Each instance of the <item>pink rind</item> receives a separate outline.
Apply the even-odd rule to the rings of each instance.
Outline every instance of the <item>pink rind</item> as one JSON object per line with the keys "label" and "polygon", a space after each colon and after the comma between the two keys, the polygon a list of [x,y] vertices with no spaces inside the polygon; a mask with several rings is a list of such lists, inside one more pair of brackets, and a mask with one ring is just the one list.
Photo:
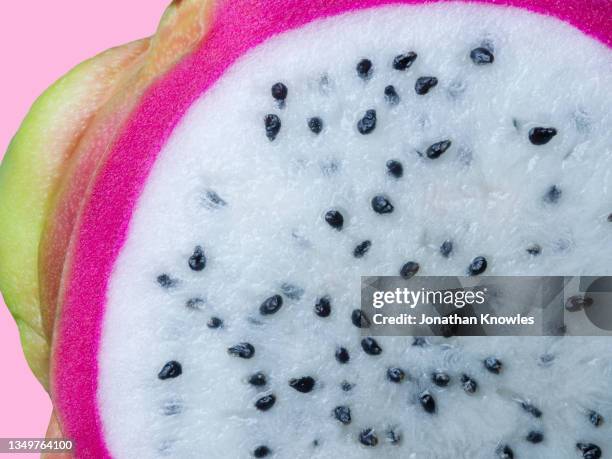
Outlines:
{"label": "pink rind", "polygon": [[[88,204],[84,208],[75,248],[73,265],[56,330],[52,363],[52,393],[65,435],[76,441],[76,457],[107,458],[111,456],[104,439],[103,426],[97,406],[98,372],[98,359],[108,284],[114,265],[126,239],[131,218],[141,192],[159,152],[191,104],[211,87],[240,56],[272,36],[301,26],[316,19],[360,9],[392,4],[437,3],[412,0],[235,0],[219,2],[214,13],[214,23],[202,45],[148,91],[125,127],[92,187]],[[560,18],[610,47],[612,43],[612,6],[608,0],[481,0],[472,3],[484,3],[517,7]]]}

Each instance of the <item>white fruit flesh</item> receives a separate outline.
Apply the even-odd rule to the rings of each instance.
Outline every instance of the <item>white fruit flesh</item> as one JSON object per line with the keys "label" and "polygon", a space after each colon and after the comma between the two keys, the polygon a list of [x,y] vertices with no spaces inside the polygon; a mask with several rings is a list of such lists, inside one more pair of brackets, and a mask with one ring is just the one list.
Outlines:
{"label": "white fruit flesh", "polygon": [[[489,261],[488,275],[611,275],[612,224],[605,219],[612,210],[612,52],[558,20],[506,8],[446,4],[434,6],[392,6],[320,21],[271,40],[242,58],[190,111],[161,153],[134,214],[128,239],[112,275],[100,352],[99,403],[106,441],[114,457],[247,457],[259,445],[267,445],[279,457],[493,458],[499,444],[509,444],[517,457],[577,458],[576,441],[588,441],[612,452],[611,421],[595,429],[584,412],[594,408],[612,421],[612,341],[605,338],[495,338],[433,339],[425,348],[413,347],[411,338],[377,338],[384,352],[379,356],[366,355],[360,348],[361,332],[351,324],[350,313],[359,306],[360,275],[396,275],[405,261],[418,260],[423,275],[462,275],[473,258],[482,254]],[[260,316],[259,304],[287,282],[305,290],[300,300],[284,297],[284,305],[274,316]],[[559,133],[546,145],[535,146],[527,139],[530,128],[555,127]],[[377,111],[377,128],[367,136],[356,131],[357,122],[369,108]],[[491,65],[476,66],[469,57],[472,48],[490,46],[496,59]],[[245,341],[251,342],[257,351],[251,360],[229,357],[227,347]],[[450,138],[453,146],[437,160],[419,156],[430,144]],[[262,118],[274,112],[283,122],[275,141],[266,139]],[[318,381],[312,393],[302,394],[288,386],[289,379],[309,375]],[[203,246],[208,264],[202,272],[191,271],[187,262],[196,245]],[[156,374],[171,359],[182,363],[182,376],[161,382]],[[392,68],[393,57],[409,50],[419,54],[411,68],[403,72]],[[371,210],[372,197],[387,194],[395,208],[392,214],[380,215]],[[415,397],[428,388],[439,406],[435,416],[423,411]],[[416,78],[435,75],[440,83],[425,96],[414,93]],[[333,230],[323,219],[326,210],[340,209],[345,219],[343,231]],[[312,310],[317,297],[331,297],[332,312],[329,318],[318,318]],[[402,367],[410,377],[402,385],[392,384],[384,376],[389,365]],[[281,80],[290,91],[283,109],[270,96],[270,87]],[[447,389],[433,387],[428,376],[438,367],[453,378]],[[338,404],[351,407],[353,423],[344,427],[330,413]],[[254,409],[254,400],[272,391],[277,397],[276,405],[266,413]],[[373,427],[380,441],[373,449],[358,444],[359,431]],[[460,374],[467,373],[479,382],[479,391],[470,397],[460,388]],[[505,363],[500,376],[486,372],[481,361],[492,354]],[[374,62],[372,77],[364,82],[354,68],[362,57]],[[513,398],[529,399],[544,412],[539,420],[526,413]],[[268,376],[268,385],[260,390],[245,383],[247,376],[260,370]],[[385,163],[392,158],[403,162],[404,175],[397,180],[386,173]],[[393,84],[402,100],[395,107],[386,103],[383,88]],[[324,129],[318,136],[309,131],[306,120],[315,115],[323,119]],[[351,362],[341,366],[333,357],[337,345],[349,349]],[[214,190],[228,204],[217,208],[206,204],[206,191]],[[544,432],[545,442],[536,446],[524,440],[530,429]],[[353,248],[364,239],[373,242],[368,254],[357,260]],[[174,288],[162,289],[155,279],[165,273],[179,281]],[[388,444],[384,432],[391,427],[403,436],[399,445]],[[563,192],[556,203],[546,202],[545,195],[554,184]],[[450,239],[455,247],[449,259],[441,256],[439,246]],[[218,331],[205,326],[212,315],[225,321]],[[192,297],[205,300],[198,311],[184,306]],[[540,256],[530,256],[525,250],[534,243],[543,247]],[[344,380],[356,384],[349,393],[339,389]],[[542,355],[553,355],[555,360],[544,366]]]}

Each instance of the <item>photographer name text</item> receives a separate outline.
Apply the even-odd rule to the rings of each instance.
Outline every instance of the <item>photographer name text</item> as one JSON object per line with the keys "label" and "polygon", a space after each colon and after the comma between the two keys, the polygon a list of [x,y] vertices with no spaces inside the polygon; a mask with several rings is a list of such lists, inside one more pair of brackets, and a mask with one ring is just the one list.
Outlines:
{"label": "photographer name text", "polygon": [[460,310],[468,306],[483,305],[486,301],[487,289],[467,289],[435,290],[398,288],[392,291],[375,291],[372,296],[372,307],[376,310],[382,310],[385,306],[400,305],[410,309],[411,313],[389,314],[377,313],[372,316],[372,321],[376,325],[507,325],[525,326],[535,324],[535,317],[518,314],[510,316],[502,316],[485,313],[469,315],[461,315],[457,313],[452,313],[438,316],[425,313],[415,313],[414,309],[418,306],[425,307],[450,306]]}

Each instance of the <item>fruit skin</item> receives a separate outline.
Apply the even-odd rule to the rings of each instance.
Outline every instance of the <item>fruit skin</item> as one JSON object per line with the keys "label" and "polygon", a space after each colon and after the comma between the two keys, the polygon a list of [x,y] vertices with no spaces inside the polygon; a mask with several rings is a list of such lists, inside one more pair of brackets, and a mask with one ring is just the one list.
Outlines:
{"label": "fruit skin", "polygon": [[[114,92],[114,97],[97,114],[95,123],[89,127],[65,172],[52,201],[40,253],[42,278],[40,292],[45,295],[42,310],[28,310],[24,317],[30,318],[45,311],[49,330],[53,328],[52,394],[62,426],[68,435],[79,440],[78,455],[88,457],[107,457],[96,402],[96,363],[108,276],[125,240],[134,205],[162,146],[189,106],[218,79],[238,57],[276,33],[298,27],[314,19],[358,9],[397,3],[422,3],[412,0],[310,0],[306,9],[304,0],[228,1],[219,0],[215,3],[205,0],[177,0],[170,7],[151,46],[126,84]],[[479,3],[517,6],[556,16],[574,25],[608,45],[612,44],[612,16],[600,13],[606,8],[606,0],[531,0],[483,0]],[[208,40],[200,41],[209,26],[215,31]],[[24,266],[23,273],[37,265],[35,261]],[[176,64],[176,68],[161,79],[156,79]],[[199,44],[196,53],[189,53]]]}
{"label": "fruit skin", "polygon": [[[51,417],[49,425],[46,434],[46,439],[65,439],[60,427],[58,419],[55,411],[52,411]],[[41,454],[41,459],[70,459],[74,456],[70,453],[66,452],[67,453],[45,453]]]}
{"label": "fruit skin", "polygon": [[79,65],[59,80],[37,99],[10,144],[0,168],[0,289],[9,308],[18,325],[25,354],[31,369],[44,387],[48,387],[49,336],[42,321],[41,305],[39,300],[38,249],[49,198],[53,194],[56,181],[61,176],[83,133],[124,72],[148,46],[148,40],[141,40],[105,52]]}
{"label": "fruit skin", "polygon": [[63,175],[58,180],[57,191],[48,204],[48,210],[39,250],[40,296],[47,331],[51,336],[59,306],[63,277],[70,269],[71,240],[78,225],[79,213],[90,183],[111,149],[121,126],[125,124],[146,90],[185,55],[193,51],[205,33],[212,2],[207,0],[175,0],[166,10],[155,35],[150,40],[150,45],[116,88],[104,106],[100,108],[94,120],[83,135],[75,152]]}

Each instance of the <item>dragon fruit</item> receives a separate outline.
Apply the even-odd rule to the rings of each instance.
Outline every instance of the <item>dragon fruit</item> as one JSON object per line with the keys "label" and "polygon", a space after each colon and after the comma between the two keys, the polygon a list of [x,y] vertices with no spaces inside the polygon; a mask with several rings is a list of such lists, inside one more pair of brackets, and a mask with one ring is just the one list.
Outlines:
{"label": "dragon fruit", "polygon": [[181,457],[232,458],[236,457],[599,458],[612,452],[612,342],[606,337],[561,336],[547,337],[397,337],[368,335],[369,319],[359,308],[360,276],[381,275],[607,275],[611,274],[612,217],[610,108],[612,95],[612,7],[606,0],[439,2],[371,0],[304,0],[231,1],[181,0],[170,5],[156,36],[92,61],[89,68],[56,87],[33,110],[3,162],[0,178],[0,286],[21,330],[29,363],[50,393],[55,408],[52,432],[75,440],[75,457]]}

